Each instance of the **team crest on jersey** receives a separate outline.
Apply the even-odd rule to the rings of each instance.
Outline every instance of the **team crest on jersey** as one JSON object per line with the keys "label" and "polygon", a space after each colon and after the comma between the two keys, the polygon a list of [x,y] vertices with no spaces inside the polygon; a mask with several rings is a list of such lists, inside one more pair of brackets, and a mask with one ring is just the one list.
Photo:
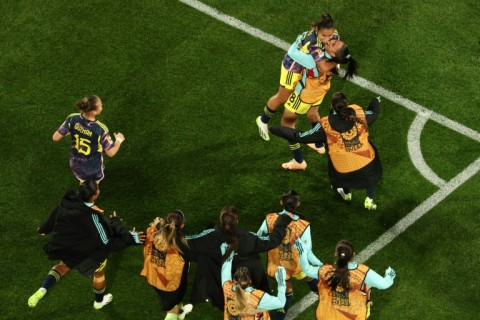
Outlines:
{"label": "team crest on jersey", "polygon": [[340,134],[343,142],[345,146],[345,150],[348,152],[352,152],[357,150],[361,148],[363,145],[360,140],[359,138],[359,134],[358,129],[356,125],[354,125],[351,129],[347,131]]}

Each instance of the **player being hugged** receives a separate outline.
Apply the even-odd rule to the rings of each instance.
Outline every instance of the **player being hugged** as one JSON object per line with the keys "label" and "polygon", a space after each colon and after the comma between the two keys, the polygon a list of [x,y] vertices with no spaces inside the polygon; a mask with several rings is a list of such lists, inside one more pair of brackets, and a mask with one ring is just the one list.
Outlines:
{"label": "player being hugged", "polygon": [[95,180],[98,184],[104,177],[103,151],[110,157],[115,156],[125,138],[122,133],[114,133],[115,138],[115,142],[113,142],[108,129],[106,125],[96,119],[101,112],[103,108],[102,102],[98,96],[91,95],[77,101],[76,106],[82,113],[74,113],[69,115],[52,137],[54,141],[60,141],[65,135],[71,135],[72,142],[71,149],[70,166],[74,174],[80,183],[86,180]]}

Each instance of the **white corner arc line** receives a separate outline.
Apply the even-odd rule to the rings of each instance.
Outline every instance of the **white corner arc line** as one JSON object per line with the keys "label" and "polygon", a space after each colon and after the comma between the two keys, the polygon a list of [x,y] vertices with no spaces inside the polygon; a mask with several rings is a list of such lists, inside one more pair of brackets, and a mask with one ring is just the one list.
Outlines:
{"label": "white corner arc line", "polygon": [[[350,81],[367,90],[379,95],[408,109],[417,113],[428,112],[432,120],[451,129],[479,142],[480,142],[480,133],[461,124],[436,113],[414,102],[384,88],[366,79],[357,76],[350,80]],[[249,25],[233,17],[227,15],[219,11],[196,0],[177,0],[187,5],[233,27],[286,51],[290,48],[290,44],[278,38],[259,29]]]}
{"label": "white corner arc line", "polygon": [[427,164],[424,159],[421,149],[421,134],[425,125],[429,119],[428,115],[419,112],[412,123],[408,132],[407,145],[410,158],[413,164],[423,177],[438,187],[443,187],[446,183],[446,181],[442,179],[435,173],[431,169]]}
{"label": "white corner arc line", "polygon": [[[415,222],[423,216],[438,204],[465,182],[480,171],[480,157],[472,163],[464,170],[448,182],[441,188],[434,193],[422,203],[383,234],[359,253],[357,257],[358,262],[363,263],[382,249],[402,233]],[[310,292],[297,303],[291,307],[287,316],[286,319],[294,319],[311,305],[318,300],[318,296]]]}

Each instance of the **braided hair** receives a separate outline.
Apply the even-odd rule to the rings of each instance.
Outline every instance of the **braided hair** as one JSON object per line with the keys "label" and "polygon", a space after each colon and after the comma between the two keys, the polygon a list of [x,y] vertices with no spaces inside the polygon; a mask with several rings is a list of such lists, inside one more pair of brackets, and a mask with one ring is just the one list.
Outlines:
{"label": "braided hair", "polygon": [[348,102],[347,97],[342,93],[337,91],[332,97],[331,102],[333,110],[339,114],[345,121],[350,122],[358,123],[363,125],[367,128],[367,122],[357,116],[354,110],[348,107]]}

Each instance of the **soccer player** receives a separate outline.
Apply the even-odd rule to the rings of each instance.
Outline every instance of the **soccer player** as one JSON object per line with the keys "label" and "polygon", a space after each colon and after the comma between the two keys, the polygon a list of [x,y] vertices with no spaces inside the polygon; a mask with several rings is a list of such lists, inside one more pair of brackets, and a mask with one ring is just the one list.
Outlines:
{"label": "soccer player", "polygon": [[145,239],[143,232],[129,231],[122,226],[121,220],[117,217],[115,212],[108,218],[101,209],[96,206],[95,202],[98,198],[100,191],[97,183],[91,179],[79,185],[78,194],[74,191],[70,190],[66,192],[60,203],[38,229],[38,233],[42,235],[52,233],[52,238],[44,249],[50,260],[61,260],[48,273],[39,289],[27,300],[30,307],[35,307],[53,285],[54,285],[72,269],[76,269],[83,275],[93,278],[93,290],[95,294],[95,299],[93,305],[94,309],[100,309],[112,301],[113,297],[111,293],[105,294],[106,283],[105,276],[105,269],[108,255],[113,251],[119,251],[131,245],[142,243]]}
{"label": "soccer player", "polygon": [[[240,215],[238,210],[235,206],[229,205],[221,209],[220,216],[220,224],[206,230],[199,234],[186,237],[190,250],[191,255],[196,257],[191,259],[197,262],[196,274],[192,291],[192,303],[199,303],[210,300],[214,306],[223,311],[224,305],[224,299],[221,282],[219,277],[222,264],[232,251],[236,252],[233,262],[234,273],[240,267],[245,267],[249,269],[253,287],[266,292],[270,291],[267,277],[259,253],[265,252],[278,246],[285,236],[286,228],[292,219],[289,215],[281,215],[268,237],[260,237],[256,234],[241,228],[238,224]],[[228,243],[228,248],[225,254],[221,255],[220,246],[223,242]]]}
{"label": "soccer player", "polygon": [[[268,310],[275,310],[283,307],[285,303],[285,269],[279,266],[275,274],[278,286],[277,291],[277,296],[275,297],[264,291],[253,288],[249,270],[245,267],[241,267],[236,270],[232,280],[232,265],[233,257],[235,252],[231,251],[229,255],[223,263],[221,273],[221,278],[225,300],[224,315],[224,320],[255,319],[270,320]],[[225,242],[221,247],[222,254],[226,253],[228,245]]]}
{"label": "soccer player", "polygon": [[355,253],[353,246],[350,242],[343,240],[337,243],[335,251],[335,256],[337,260],[335,264],[321,264],[318,266],[312,266],[308,261],[308,252],[311,248],[298,241],[295,244],[300,254],[300,260],[303,272],[308,276],[319,280],[318,286],[319,302],[316,312],[316,319],[321,320],[346,320],[350,319],[365,320],[370,315],[370,306],[371,302],[369,300],[371,288],[386,289],[392,285],[396,276],[395,271],[388,266],[383,277],[365,265],[354,261]]}
{"label": "soccer player", "polygon": [[[272,116],[276,113],[278,108],[287,101],[288,98],[293,91],[302,76],[303,65],[293,59],[287,51],[282,61],[280,81],[280,85],[277,93],[269,99],[265,106],[262,114],[256,120],[260,135],[266,141],[270,140],[268,129],[268,124]],[[335,29],[333,20],[329,13],[321,16],[320,20],[311,24],[310,30],[299,35],[303,51],[311,55],[320,71],[327,73],[335,67],[336,63],[328,61],[324,58],[323,45],[331,41],[339,38],[338,33]]]}
{"label": "soccer player", "polygon": [[193,306],[190,304],[183,306],[182,301],[187,288],[188,274],[190,264],[186,253],[189,251],[188,245],[182,231],[185,225],[185,217],[183,212],[179,210],[175,210],[167,215],[166,219],[155,218],[147,230],[144,251],[144,266],[140,274],[146,278],[157,294],[163,311],[167,312],[165,320],[171,320],[184,319],[186,314],[192,311]]}
{"label": "soccer player", "polygon": [[[303,114],[307,115],[313,128],[320,122],[318,109],[330,87],[332,74],[338,73],[337,66],[329,73],[321,73],[316,66],[312,56],[301,51],[296,44],[293,44],[289,50],[289,54],[304,65],[312,68],[304,69],[302,78],[295,88],[295,92],[292,92],[284,106],[285,106],[281,121],[282,125],[287,127],[294,128],[299,116]],[[324,45],[325,55],[326,58],[339,64],[349,63],[346,73],[346,77],[353,77],[357,72],[357,62],[351,57],[347,45],[343,42],[339,40],[332,40]],[[292,150],[294,158],[290,161],[282,164],[283,168],[289,170],[303,170],[307,167],[307,163],[303,158],[299,143],[294,141],[289,141],[290,149]],[[307,145],[320,153],[325,153],[325,149],[323,143],[312,144]]]}
{"label": "soccer player", "polygon": [[103,151],[110,157],[115,156],[125,138],[122,133],[114,133],[115,138],[115,142],[112,141],[109,131],[106,125],[96,119],[103,109],[102,102],[99,97],[95,95],[91,95],[80,100],[75,104],[82,113],[76,113],[69,115],[52,137],[54,141],[60,141],[65,135],[71,135],[71,149],[70,166],[77,179],[81,182],[88,180],[95,180],[98,184],[104,177]]}
{"label": "soccer player", "polygon": [[[305,280],[310,288],[314,292],[318,292],[317,286],[319,281],[308,277],[302,272],[300,264],[298,251],[294,246],[295,241],[300,239],[301,242],[310,247],[311,245],[311,238],[310,225],[308,221],[304,220],[296,210],[300,205],[300,199],[298,193],[293,190],[290,190],[284,193],[280,202],[283,208],[282,212],[276,213],[269,213],[259,229],[257,233],[260,237],[266,235],[271,231],[280,215],[289,214],[293,215],[293,220],[287,227],[286,235],[279,246],[273,249],[268,251],[268,257],[267,272],[270,277],[274,277],[276,271],[279,266],[284,267],[286,271],[286,301],[285,306],[278,310],[277,309],[276,320],[284,320],[293,298],[293,289],[292,278],[299,280]],[[308,261],[314,265],[318,265],[322,262],[309,250]]]}
{"label": "soccer player", "polygon": [[332,97],[330,114],[326,117],[322,118],[320,123],[308,131],[304,132],[281,126],[275,126],[271,128],[271,132],[288,140],[303,143],[311,143],[322,142],[327,144],[328,166],[328,172],[331,186],[338,192],[345,201],[351,201],[352,197],[351,189],[366,189],[366,196],[363,206],[369,210],[377,210],[377,205],[374,201],[374,193],[376,185],[382,177],[382,165],[376,148],[369,139],[368,127],[378,118],[380,107],[380,97],[372,99],[366,111],[356,104],[349,104],[347,98],[343,93],[337,92]]}

